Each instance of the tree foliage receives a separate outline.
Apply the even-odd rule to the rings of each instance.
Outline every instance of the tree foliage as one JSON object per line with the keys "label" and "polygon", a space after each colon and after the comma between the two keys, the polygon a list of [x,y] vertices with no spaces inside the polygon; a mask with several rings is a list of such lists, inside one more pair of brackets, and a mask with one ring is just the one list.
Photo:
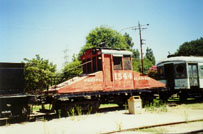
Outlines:
{"label": "tree foliage", "polygon": [[[78,58],[80,61],[80,57],[84,52],[85,50],[96,47],[98,48],[103,47],[115,48],[122,49],[129,49],[130,47],[126,40],[128,40],[128,38],[126,34],[125,37],[116,31],[111,28],[103,26],[99,26],[101,27],[97,27],[90,32],[87,36],[86,39],[86,43],[82,48],[79,53]],[[131,43],[130,45],[132,45]],[[130,42],[130,39],[129,40]]]}
{"label": "tree foliage", "polygon": [[136,49],[133,49],[131,50],[133,54],[132,55],[133,58],[138,59],[140,58],[140,53],[138,49],[134,50]]}
{"label": "tree foliage", "polygon": [[144,64],[144,73],[146,74],[149,69],[155,64],[151,63],[153,62],[151,61],[147,58],[145,56],[143,60]]}
{"label": "tree foliage", "polygon": [[123,35],[128,45],[127,48],[128,50],[132,51],[133,54],[132,57],[138,59],[140,58],[140,54],[138,49],[134,50],[136,49],[133,48],[134,44],[132,40],[132,37],[129,37],[131,36],[127,33],[126,33]]}
{"label": "tree foliage", "polygon": [[157,79],[158,79],[158,75],[157,66],[153,66],[150,68],[149,69],[147,72],[147,75],[152,78]]}
{"label": "tree foliage", "polygon": [[[73,61],[65,65],[64,69],[62,70],[63,74],[63,76],[70,78],[75,75],[80,75],[82,72],[81,68],[76,68],[73,67],[78,66],[79,66],[81,58],[80,60],[80,58],[82,54],[83,54],[85,50],[96,47],[98,48],[102,47],[115,48],[120,49],[124,49],[132,51],[133,53],[132,58],[133,56],[133,69],[137,71],[141,72],[140,54],[138,50],[139,49],[133,49],[134,44],[130,35],[126,33],[123,35],[111,28],[103,26],[99,26],[101,27],[97,27],[90,32],[87,36],[86,39],[86,43],[81,49],[76,60],[76,58],[73,58]],[[149,49],[148,48],[147,55],[144,59],[144,69],[145,73],[147,72],[150,67],[154,64],[155,64],[155,59],[153,53],[151,49]],[[69,69],[72,68],[73,68],[75,69]]]}
{"label": "tree foliage", "polygon": [[[142,70],[141,63],[141,59],[136,59],[134,58],[132,62],[134,63],[132,63],[133,65],[133,70],[138,71],[136,72],[141,72]],[[144,73],[147,74],[147,72],[153,65],[153,64],[150,60],[145,57],[144,57],[143,61],[144,67]]]}
{"label": "tree foliage", "polygon": [[44,59],[39,56],[41,55],[36,55],[36,57],[31,59],[24,58],[25,66],[25,79],[26,91],[34,91],[38,89],[39,90],[45,89],[46,87],[50,82],[50,78],[55,76],[56,69],[56,65],[53,65],[55,64],[49,62],[49,60]]}
{"label": "tree foliage", "polygon": [[188,42],[183,43],[179,48],[175,54],[175,55],[180,56],[203,56],[203,37],[202,37],[199,39]]}
{"label": "tree foliage", "polygon": [[147,47],[145,56],[148,60],[152,62],[153,65],[155,65],[155,59],[152,49]]}
{"label": "tree foliage", "polygon": [[128,51],[129,49],[132,50],[133,49],[134,43],[132,41],[132,37],[129,37],[131,36],[127,33],[126,33],[122,36],[124,37],[127,44],[128,44],[127,47]]}
{"label": "tree foliage", "polygon": [[82,69],[80,65],[81,63],[82,62],[78,60],[74,54],[73,57],[72,61],[73,59],[73,61],[69,63],[67,63],[62,71],[62,77],[66,77],[64,78],[69,79],[75,76],[77,76],[81,74],[82,74]]}
{"label": "tree foliage", "polygon": [[141,60],[139,59],[133,58],[132,62],[133,70],[138,71],[136,72],[141,72]]}

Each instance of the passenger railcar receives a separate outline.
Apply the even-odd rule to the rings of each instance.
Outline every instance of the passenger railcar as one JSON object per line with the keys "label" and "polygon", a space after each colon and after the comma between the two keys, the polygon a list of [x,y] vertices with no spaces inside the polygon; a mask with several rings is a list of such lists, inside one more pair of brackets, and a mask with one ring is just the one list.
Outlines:
{"label": "passenger railcar", "polygon": [[181,97],[188,97],[188,95],[196,95],[201,96],[203,91],[203,57],[183,56],[179,56],[175,57],[170,57],[165,59],[161,61],[157,64],[159,79],[162,83],[166,84],[166,85],[172,92],[170,93],[179,93]]}

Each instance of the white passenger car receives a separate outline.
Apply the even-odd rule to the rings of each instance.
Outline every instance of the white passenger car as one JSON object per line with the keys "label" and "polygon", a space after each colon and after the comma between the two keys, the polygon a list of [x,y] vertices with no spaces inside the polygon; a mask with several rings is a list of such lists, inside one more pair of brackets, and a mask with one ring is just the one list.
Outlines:
{"label": "white passenger car", "polygon": [[173,57],[167,58],[161,61],[157,64],[159,77],[159,81],[160,81],[166,84],[170,89],[175,90],[193,89],[199,91],[203,91],[203,57],[183,56],[176,56],[178,57]]}

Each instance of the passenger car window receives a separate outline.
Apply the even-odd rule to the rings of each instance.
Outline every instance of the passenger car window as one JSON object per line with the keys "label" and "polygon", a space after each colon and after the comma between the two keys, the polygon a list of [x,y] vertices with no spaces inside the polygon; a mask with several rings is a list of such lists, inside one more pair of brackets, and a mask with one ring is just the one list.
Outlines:
{"label": "passenger car window", "polygon": [[203,65],[201,65],[200,68],[200,77],[203,78]]}
{"label": "passenger car window", "polygon": [[175,67],[175,77],[178,78],[186,78],[186,64],[176,64]]}
{"label": "passenger car window", "polygon": [[164,79],[164,66],[159,66],[158,69],[159,79]]}

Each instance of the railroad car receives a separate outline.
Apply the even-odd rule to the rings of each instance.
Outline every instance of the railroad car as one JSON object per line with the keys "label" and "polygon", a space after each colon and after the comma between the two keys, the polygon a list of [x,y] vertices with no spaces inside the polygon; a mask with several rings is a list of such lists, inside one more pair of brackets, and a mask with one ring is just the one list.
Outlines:
{"label": "railroad car", "polygon": [[171,90],[171,94],[177,93],[180,95],[181,99],[185,99],[191,95],[194,96],[199,96],[199,97],[203,96],[203,57],[185,56],[177,56],[175,57],[170,57],[165,59],[161,61],[157,64],[159,79],[159,81],[165,84]]}
{"label": "railroad car", "polygon": [[100,103],[115,103],[121,106],[125,103],[130,96],[135,95],[141,95],[142,99],[146,99],[149,100],[154,97],[154,94],[166,89],[164,84],[149,77],[140,73],[133,71],[132,60],[132,52],[124,50],[103,48],[93,48],[85,51],[81,57],[83,72],[82,76],[75,77],[71,79],[57,85],[51,87],[47,92],[54,95],[54,99],[53,108],[56,110],[60,109],[66,113],[67,110],[74,105],[80,105],[84,109],[90,107],[94,110],[98,109]]}
{"label": "railroad car", "polygon": [[0,63],[0,119],[10,118],[23,117],[27,117],[29,111],[28,104],[29,97],[25,94],[24,87],[24,64],[22,63]]}

